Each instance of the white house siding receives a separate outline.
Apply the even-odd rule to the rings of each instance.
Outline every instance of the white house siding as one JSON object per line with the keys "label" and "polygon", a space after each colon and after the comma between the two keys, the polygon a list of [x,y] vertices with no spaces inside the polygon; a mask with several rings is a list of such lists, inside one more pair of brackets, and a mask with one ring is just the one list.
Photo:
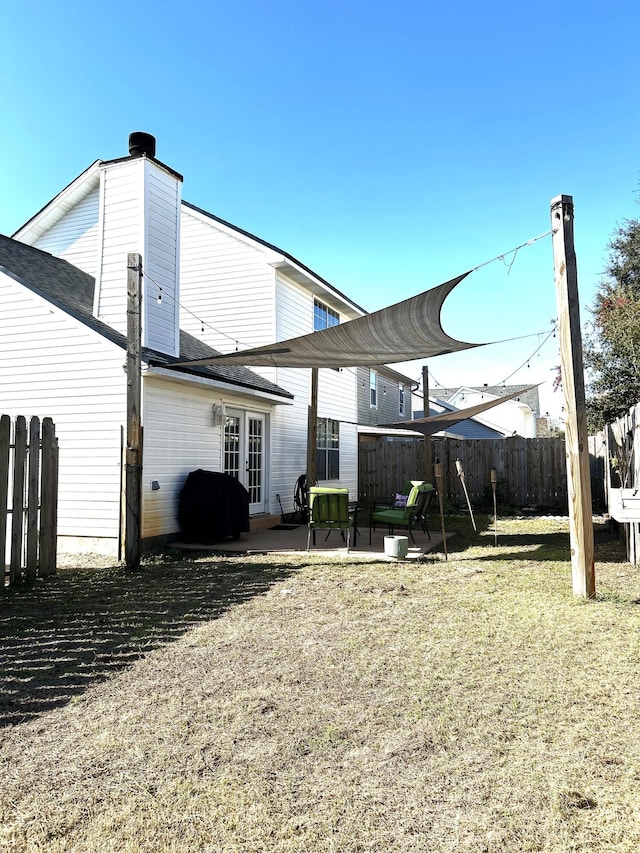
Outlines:
{"label": "white house siding", "polygon": [[[145,158],[104,164],[101,171],[101,216],[99,234],[99,259],[94,313],[99,318],[124,334],[126,330],[127,283],[127,257],[129,252],[139,252],[142,256],[143,268],[146,274],[143,279],[143,307],[142,344],[173,355],[178,352],[177,303],[178,238],[180,193],[179,180]],[[157,301],[162,290],[162,301]]]}
{"label": "white house siding", "polygon": [[183,307],[180,318],[181,327],[221,352],[226,352],[270,343],[275,333],[275,270],[267,264],[262,251],[216,227],[216,223],[183,206],[181,219],[180,302]]}
{"label": "white house siding", "polygon": [[[293,405],[275,408],[272,419],[271,442],[273,507],[278,506],[275,494],[279,494],[285,512],[292,512],[295,483],[299,476],[307,471],[307,434],[310,385],[310,370],[302,368],[278,368],[273,378],[278,384],[294,395]],[[313,301],[308,292],[288,281],[278,274],[276,278],[275,299],[277,323],[272,340],[282,340],[312,331],[313,318]]]}
{"label": "white house siding", "polygon": [[131,252],[143,252],[143,221],[142,196],[143,188],[142,159],[103,166],[101,174],[101,214],[98,252],[99,259],[96,280],[94,315],[122,333],[126,334],[127,312],[127,255]]}
{"label": "white house siding", "polygon": [[[227,410],[249,410],[270,415],[271,404],[250,400],[246,397],[216,388],[154,376],[146,375],[144,379],[143,414],[144,440],[143,473],[143,539],[174,533],[179,530],[177,518],[180,491],[189,472],[201,468],[214,471],[223,471],[223,426],[213,422],[212,405],[223,402]],[[152,481],[158,481],[159,490],[152,490]]]}
{"label": "white house siding", "polygon": [[59,549],[94,550],[115,554],[117,550],[120,512],[121,427],[126,417],[126,377],[123,371],[125,352],[0,273],[0,298],[3,308],[0,314],[0,393],[2,414],[49,417],[54,420],[59,443]]}
{"label": "white house siding", "polygon": [[61,218],[32,244],[37,248],[67,261],[92,276],[96,277],[98,257],[99,186],[97,184],[87,196]]}
{"label": "white house siding", "polygon": [[178,286],[180,203],[181,182],[175,177],[160,169],[154,164],[145,160],[145,242],[142,253],[145,275],[143,279],[143,309],[144,313],[142,333],[143,344],[159,351],[174,355],[179,355],[179,301]]}
{"label": "white house siding", "polygon": [[[273,419],[273,474],[275,490],[280,493],[286,512],[290,509],[295,481],[300,474],[306,471],[308,407],[309,403],[310,369],[279,368],[275,382],[295,394],[294,405],[275,411]],[[354,496],[357,492],[357,474],[356,411],[355,371],[348,369],[337,371],[324,369],[319,371],[318,416],[340,420],[340,480],[330,484],[348,487]],[[276,314],[277,318],[276,341],[312,332],[313,328],[313,294],[294,283],[279,272],[276,282]]]}

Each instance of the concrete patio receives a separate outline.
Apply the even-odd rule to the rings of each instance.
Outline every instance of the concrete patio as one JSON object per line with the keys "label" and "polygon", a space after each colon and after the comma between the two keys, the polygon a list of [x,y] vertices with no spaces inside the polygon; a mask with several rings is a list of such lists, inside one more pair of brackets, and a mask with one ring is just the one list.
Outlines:
{"label": "concrete patio", "polygon": [[[225,539],[210,545],[175,542],[171,546],[186,550],[203,551],[230,554],[251,554],[307,552],[307,526],[303,524],[283,524],[275,517],[271,526],[252,529],[250,533],[242,533],[239,540]],[[388,532],[387,528],[379,528],[373,531],[369,545],[369,527],[360,527],[354,543],[354,537],[352,532],[349,558],[377,559],[395,561],[395,557],[386,556],[384,539]],[[430,551],[441,549],[443,539],[441,531],[429,528],[430,538],[420,529],[414,530],[415,546],[409,536],[407,560],[417,560]],[[309,553],[342,556],[346,555],[346,544],[338,530],[331,532],[328,537],[325,531],[317,531],[315,547],[312,540]],[[394,535],[407,535],[407,530],[397,529]]]}

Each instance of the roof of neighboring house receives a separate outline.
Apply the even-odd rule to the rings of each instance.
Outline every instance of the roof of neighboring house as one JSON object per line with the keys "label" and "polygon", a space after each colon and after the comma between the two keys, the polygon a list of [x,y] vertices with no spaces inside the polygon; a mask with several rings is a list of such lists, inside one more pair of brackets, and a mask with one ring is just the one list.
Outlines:
{"label": "roof of neighboring house", "polygon": [[452,388],[435,388],[433,393],[437,393],[439,400],[449,400],[460,390],[464,388],[497,397],[501,397],[521,390],[522,394],[517,400],[528,405],[537,417],[540,415],[540,408],[538,386],[532,388],[531,385],[522,385],[466,386],[462,385]]}
{"label": "roof of neighboring house", "polygon": [[[457,435],[467,439],[484,439],[505,438],[504,433],[483,424],[474,418],[469,418],[459,421],[449,432],[453,432]],[[461,410],[439,399],[434,402],[435,408],[430,405],[429,410],[429,416],[439,415],[443,412],[456,412]],[[414,412],[414,419],[418,419],[424,417],[424,412],[420,410]]]}
{"label": "roof of neighboring house", "polygon": [[[30,289],[108,340],[125,349],[127,345],[126,337],[95,317],[93,313],[95,282],[94,278],[66,261],[38,249],[0,234],[0,269]],[[292,394],[247,368],[234,365],[221,366],[176,368],[176,372],[187,373],[291,399]],[[196,338],[180,330],[180,357],[175,357],[147,348],[142,348],[142,358],[146,361],[170,369],[175,362],[205,358],[219,354],[215,350]]]}

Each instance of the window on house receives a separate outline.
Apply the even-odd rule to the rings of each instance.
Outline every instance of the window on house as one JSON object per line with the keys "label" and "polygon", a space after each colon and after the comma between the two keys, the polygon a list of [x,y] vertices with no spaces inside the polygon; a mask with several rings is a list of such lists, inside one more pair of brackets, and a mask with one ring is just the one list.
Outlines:
{"label": "window on house", "polygon": [[317,422],[318,429],[317,434],[316,472],[318,481],[335,480],[339,479],[339,421],[331,419],[321,418]]}
{"label": "window on house", "polygon": [[399,389],[399,415],[405,415],[405,386],[400,384]]}
{"label": "window on house", "polygon": [[377,408],[377,372],[371,368],[370,373],[370,406],[373,408]]}
{"label": "window on house", "polygon": [[323,303],[316,299],[314,299],[314,331],[319,331],[339,324],[340,321],[338,313]]}

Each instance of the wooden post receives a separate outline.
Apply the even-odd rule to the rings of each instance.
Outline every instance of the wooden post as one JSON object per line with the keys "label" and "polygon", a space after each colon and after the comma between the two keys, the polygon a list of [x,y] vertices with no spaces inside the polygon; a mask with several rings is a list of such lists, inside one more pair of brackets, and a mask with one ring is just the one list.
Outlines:
{"label": "wooden post", "polygon": [[141,295],[142,257],[136,253],[129,253],[127,259],[127,367],[127,428],[125,466],[126,509],[125,516],[125,563],[128,570],[138,570],[140,563],[141,535],[141,483],[142,467],[141,412]]}
{"label": "wooden post", "polygon": [[494,521],[494,545],[497,546],[497,472],[495,468],[492,468],[490,472],[490,479],[493,495]]}
{"label": "wooden post", "polygon": [[[432,451],[431,436],[425,434],[424,439],[424,454],[425,480],[430,482],[433,474],[433,456]],[[422,372],[423,400],[423,417],[429,417],[429,374],[427,365],[423,365]]]}
{"label": "wooden post", "polygon": [[316,484],[317,478],[317,422],[318,400],[318,367],[312,367],[311,372],[310,402],[308,409],[308,427],[307,450],[307,486],[310,487]]}
{"label": "wooden post", "polygon": [[41,471],[40,502],[39,560],[38,571],[40,577],[46,577],[56,572],[57,566],[57,504],[58,482],[58,448],[53,420],[49,417],[45,417],[42,422],[41,439],[42,448]]}
{"label": "wooden post", "polygon": [[446,540],[446,533],[444,515],[443,477],[443,468],[442,463],[438,462],[434,465],[434,472],[438,494],[441,520],[441,528],[443,540],[443,546],[446,560],[448,560],[448,556]]}
{"label": "wooden post", "polygon": [[13,492],[11,538],[10,571],[10,584],[12,587],[21,574],[23,549],[25,484],[27,451],[27,431],[26,420],[24,416],[18,416],[15,421],[14,446]]}
{"label": "wooden post", "polygon": [[573,593],[589,599],[595,597],[595,575],[591,491],[582,348],[573,224],[574,214],[573,197],[566,195],[560,195],[551,200],[551,220],[561,365],[566,418],[565,435]]}
{"label": "wooden post", "polygon": [[4,588],[6,571],[7,531],[7,519],[9,484],[9,462],[11,439],[11,421],[9,415],[1,415],[0,420],[0,569],[0,587]]}
{"label": "wooden post", "polygon": [[28,479],[27,522],[26,553],[26,574],[28,580],[33,581],[37,577],[38,557],[38,529],[39,507],[40,461],[40,423],[39,418],[34,416],[30,419],[29,430]]}

